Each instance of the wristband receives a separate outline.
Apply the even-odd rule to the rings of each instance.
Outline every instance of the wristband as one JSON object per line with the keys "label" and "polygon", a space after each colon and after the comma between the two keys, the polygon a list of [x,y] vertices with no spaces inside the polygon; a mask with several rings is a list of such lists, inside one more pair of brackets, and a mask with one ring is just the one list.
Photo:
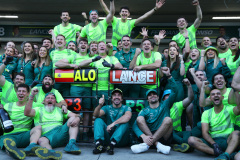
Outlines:
{"label": "wristband", "polygon": [[185,39],[189,39],[189,37],[185,37]]}
{"label": "wristband", "polygon": [[155,13],[157,11],[155,7],[154,9]]}
{"label": "wristband", "polygon": [[114,63],[113,65],[112,63],[111,69],[114,69],[115,67]]}

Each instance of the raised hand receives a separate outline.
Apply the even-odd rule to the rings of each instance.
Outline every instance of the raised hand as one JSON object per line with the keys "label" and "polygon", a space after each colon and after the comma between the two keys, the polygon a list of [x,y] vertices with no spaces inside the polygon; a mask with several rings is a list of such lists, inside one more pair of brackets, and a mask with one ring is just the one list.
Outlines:
{"label": "raised hand", "polygon": [[103,106],[105,102],[104,95],[102,95],[102,96],[99,100],[99,105]]}
{"label": "raised hand", "polygon": [[161,1],[156,0],[156,4],[155,9],[158,10],[159,9],[164,5],[165,1],[166,0],[159,0]]}
{"label": "raised hand", "polygon": [[144,37],[148,37],[148,31],[144,26],[142,29],[142,32],[139,33]]}

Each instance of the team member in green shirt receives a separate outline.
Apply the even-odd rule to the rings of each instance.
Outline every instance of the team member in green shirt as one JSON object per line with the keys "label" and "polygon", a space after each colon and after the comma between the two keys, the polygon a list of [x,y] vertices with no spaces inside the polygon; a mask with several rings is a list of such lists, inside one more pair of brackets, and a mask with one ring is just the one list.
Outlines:
{"label": "team member in green shirt", "polygon": [[[122,65],[121,64],[116,57],[107,55],[108,51],[113,50],[112,45],[108,45],[112,47],[107,49],[107,45],[102,41],[98,43],[98,51],[99,55],[101,58],[100,60],[94,59],[98,57],[96,57],[92,59],[82,61],[79,65],[79,67],[87,66],[96,67],[98,70],[98,89],[97,96],[96,93],[96,84],[93,84],[92,91],[92,96],[96,96],[99,98],[100,97],[103,95],[105,96],[105,100],[106,104],[109,104],[108,93],[108,92],[111,92],[114,88],[114,86],[113,84],[109,84],[109,70],[112,69],[123,69]],[[93,99],[92,103],[93,105],[93,107],[96,107],[98,105],[96,99]],[[108,85],[110,85],[109,89],[111,90],[109,91],[108,89]]]}
{"label": "team member in green shirt", "polygon": [[58,35],[59,34],[61,34],[65,36],[67,42],[72,41],[76,41],[76,33],[81,31],[82,29],[82,27],[78,25],[70,23],[69,22],[69,21],[71,18],[68,11],[64,11],[61,13],[61,17],[60,17],[62,21],[62,23],[54,27],[54,34],[53,38],[54,40],[55,42],[55,38],[54,37]]}
{"label": "team member in green shirt", "polygon": [[[69,49],[66,49],[66,40],[64,36],[59,34],[56,38],[55,45],[56,49],[50,53],[50,59],[52,60],[53,68],[53,74],[54,76],[54,72],[55,68],[57,68],[55,65],[56,62],[62,59],[68,59],[66,58],[74,59],[69,57],[71,57],[75,56],[77,53]],[[61,96],[69,96],[70,94],[70,84],[55,84],[54,87],[56,89],[63,95]]]}
{"label": "team member in green shirt", "polygon": [[161,69],[163,73],[168,79],[168,83],[170,83],[172,92],[167,100],[162,102],[159,102],[159,96],[157,95],[157,91],[153,89],[146,92],[147,99],[149,103],[149,106],[144,108],[139,114],[137,119],[133,127],[133,129],[136,135],[141,138],[144,143],[143,143],[136,145],[131,146],[131,150],[135,153],[139,153],[144,152],[148,150],[150,146],[155,145],[157,149],[157,152],[160,152],[164,154],[169,154],[171,147],[168,147],[171,143],[172,139],[173,125],[172,120],[170,117],[170,110],[169,106],[172,106],[175,101],[175,98],[177,93],[178,87],[171,75],[170,73],[170,69],[166,67],[162,67]]}
{"label": "team member in green shirt", "polygon": [[[143,51],[137,56],[136,62],[134,66],[133,71],[137,72],[141,70],[150,69],[154,69],[152,70],[158,69],[161,65],[162,61],[162,57],[160,53],[152,51],[153,48],[152,43],[149,39],[144,39],[141,44],[142,48]],[[144,98],[145,97],[145,93],[150,89],[155,89],[158,87],[155,85],[141,85],[140,92],[140,97]]]}
{"label": "team member in green shirt", "polygon": [[94,139],[96,143],[95,148],[93,151],[93,154],[98,154],[104,152],[105,150],[103,146],[108,144],[107,149],[107,153],[111,155],[115,154],[114,153],[114,147],[116,146],[120,147],[128,145],[129,141],[129,123],[128,123],[131,118],[132,114],[131,112],[131,108],[126,105],[122,105],[123,99],[123,93],[120,89],[116,88],[116,89],[112,91],[111,96],[112,105],[106,105],[104,106],[105,99],[104,98],[104,94],[99,100],[99,104],[95,109],[93,115],[93,116],[97,118],[94,123]]}
{"label": "team member in green shirt", "polygon": [[198,0],[194,1],[193,5],[196,6],[197,13],[197,17],[194,23],[194,24],[187,28],[188,24],[185,18],[179,18],[177,21],[177,26],[179,30],[179,33],[177,35],[173,36],[172,40],[176,41],[178,45],[181,49],[184,47],[186,41],[183,35],[187,33],[189,38],[190,48],[197,48],[196,37],[196,32],[201,23],[202,19],[202,13],[199,2]]}
{"label": "team member in green shirt", "polygon": [[[16,102],[14,102],[8,103],[4,105],[4,108],[8,113],[14,127],[14,130],[8,133],[4,133],[4,135],[0,137],[0,147],[2,150],[6,150],[12,158],[17,159],[23,159],[28,155],[35,155],[35,150],[39,148],[41,146],[37,145],[37,143],[41,135],[41,131],[42,127],[38,125],[39,126],[37,126],[31,130],[33,122],[33,119],[29,117],[26,117],[24,112],[25,106],[27,103],[30,91],[30,87],[25,84],[20,84],[17,88],[17,98]],[[26,148],[23,150],[21,150],[17,148]]]}
{"label": "team member in green shirt", "polygon": [[210,38],[208,37],[203,37],[201,45],[203,47],[204,51],[207,47],[212,46],[212,43]]}
{"label": "team member in green shirt", "polygon": [[51,62],[48,49],[44,46],[41,46],[39,49],[39,51],[37,55],[37,58],[34,65],[34,73],[35,77],[34,81],[38,81],[39,83],[38,82],[37,86],[41,86],[42,85],[42,81],[46,74],[47,75],[52,75],[52,62]]}
{"label": "team member in green shirt", "polygon": [[[8,81],[12,83],[13,83],[12,79],[13,77],[13,73],[15,70],[17,66],[17,65],[14,59],[13,58],[15,51],[15,49],[11,47],[7,47],[9,48],[6,48],[5,55],[4,53],[1,57],[0,55],[0,64],[1,66],[4,62],[5,63],[7,64],[5,68],[3,73],[2,74],[5,78]],[[6,63],[7,56],[8,58],[9,56],[12,57],[13,60],[9,62]]]}
{"label": "team member in green shirt", "polygon": [[89,45],[89,55],[90,57],[97,56],[98,56],[98,42],[96,41],[91,41]]}
{"label": "team member in green shirt", "polygon": [[34,54],[33,51],[34,50],[33,45],[29,42],[25,42],[23,45],[23,56],[22,58],[18,60],[17,71],[17,72],[21,72],[25,74],[26,78],[25,79],[25,84],[29,85],[29,87],[32,83],[34,79],[34,68],[32,64]]}
{"label": "team member in green shirt", "polygon": [[218,52],[218,57],[221,58],[225,58],[225,60],[228,56],[232,55],[231,51],[226,40],[226,39],[221,36],[216,38],[217,47],[216,47],[219,53]]}
{"label": "team member in green shirt", "polygon": [[[80,116],[69,111],[66,113],[62,113],[61,109],[56,106],[56,97],[54,93],[50,92],[46,94],[43,102],[44,106],[40,107],[36,107],[33,103],[34,97],[38,93],[38,89],[36,88],[32,90],[31,95],[27,104],[24,111],[24,114],[29,117],[33,117],[35,126],[42,125],[42,130],[41,137],[38,141],[39,145],[46,148],[41,148],[36,150],[37,156],[43,159],[53,158],[56,159],[61,159],[62,155],[61,151],[55,151],[51,148],[61,147],[67,144],[67,145],[64,149],[65,152],[74,154],[78,154],[82,153],[76,143],[76,139],[79,129],[78,127],[80,122]],[[69,118],[67,122],[63,125],[63,120]]]}
{"label": "team member in green shirt", "polygon": [[[148,18],[152,15],[164,5],[165,1],[166,0],[159,0],[161,1],[157,1],[155,7],[140,17],[136,19],[128,20],[128,18],[130,15],[130,11],[128,7],[121,7],[119,14],[121,17],[119,20],[117,17],[113,17],[112,24],[113,31],[112,38],[112,43],[114,47],[117,47],[118,44],[117,44],[119,40],[121,40],[124,35],[128,35],[130,38],[132,29],[140,23]],[[103,9],[106,14],[109,14],[109,10],[103,0],[99,0],[100,3]]]}
{"label": "team member in green shirt", "polygon": [[217,89],[213,89],[210,93],[210,99],[214,107],[204,112],[203,112],[201,121],[202,127],[202,132],[203,138],[192,137],[192,136],[188,139],[189,145],[200,151],[213,155],[218,156],[215,160],[222,159],[226,160],[230,158],[230,154],[234,152],[237,147],[239,143],[239,131],[234,131],[234,124],[236,116],[240,114],[240,106],[239,99],[240,97],[238,92],[235,92],[236,97],[238,98],[237,107],[230,107],[226,105],[222,102],[224,98],[221,93],[221,91]]}
{"label": "team member in green shirt", "polygon": [[84,27],[78,39],[78,42],[80,38],[88,37],[87,38],[89,43],[92,41],[98,41],[96,42],[104,41],[106,44],[106,33],[108,25],[110,24],[112,20],[115,13],[115,11],[114,0],[110,0],[110,11],[106,18],[107,19],[101,20],[103,21],[98,21],[99,16],[97,10],[91,10],[89,13],[89,18],[91,21],[91,23],[85,26]]}

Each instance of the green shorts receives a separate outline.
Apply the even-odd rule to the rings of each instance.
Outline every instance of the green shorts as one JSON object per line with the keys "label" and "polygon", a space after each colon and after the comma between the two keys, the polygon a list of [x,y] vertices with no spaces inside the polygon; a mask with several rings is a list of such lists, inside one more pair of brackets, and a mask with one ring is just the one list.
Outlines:
{"label": "green shorts", "polygon": [[15,141],[16,143],[16,147],[20,148],[24,148],[28,146],[30,143],[30,131],[26,131],[24,132],[18,132],[10,134],[4,135],[0,137],[0,146],[2,150],[3,148],[3,141],[5,138],[9,138]]}
{"label": "green shorts", "polygon": [[59,126],[46,133],[43,135],[42,136],[42,137],[46,137],[50,142],[50,144],[52,147],[53,148],[62,147],[66,145],[68,143],[69,139],[69,127],[67,125],[67,121],[63,126]]}
{"label": "green shorts", "polygon": [[[91,87],[85,87],[75,86],[71,86],[71,88],[70,92],[71,96],[77,97],[86,96],[91,96],[91,91],[92,93]],[[83,108],[91,109],[91,98],[82,98],[82,105],[81,103],[82,108]]]}
{"label": "green shorts", "polygon": [[[219,146],[222,150],[223,151],[225,151],[228,145],[227,140],[227,138],[223,137],[216,137],[218,138],[213,138],[213,139]],[[201,138],[200,138],[202,141],[210,147],[213,148],[211,144],[206,141],[205,139]]]}

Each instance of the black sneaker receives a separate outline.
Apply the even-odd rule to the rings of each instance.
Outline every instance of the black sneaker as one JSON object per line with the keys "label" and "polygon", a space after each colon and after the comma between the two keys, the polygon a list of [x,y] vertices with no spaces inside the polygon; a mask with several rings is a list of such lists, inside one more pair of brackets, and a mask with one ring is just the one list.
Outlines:
{"label": "black sneaker", "polygon": [[113,155],[114,153],[114,146],[111,142],[110,145],[107,146],[107,152],[109,155]]}
{"label": "black sneaker", "polygon": [[103,145],[100,141],[97,141],[95,147],[93,151],[93,154],[99,154],[105,152],[105,149]]}

